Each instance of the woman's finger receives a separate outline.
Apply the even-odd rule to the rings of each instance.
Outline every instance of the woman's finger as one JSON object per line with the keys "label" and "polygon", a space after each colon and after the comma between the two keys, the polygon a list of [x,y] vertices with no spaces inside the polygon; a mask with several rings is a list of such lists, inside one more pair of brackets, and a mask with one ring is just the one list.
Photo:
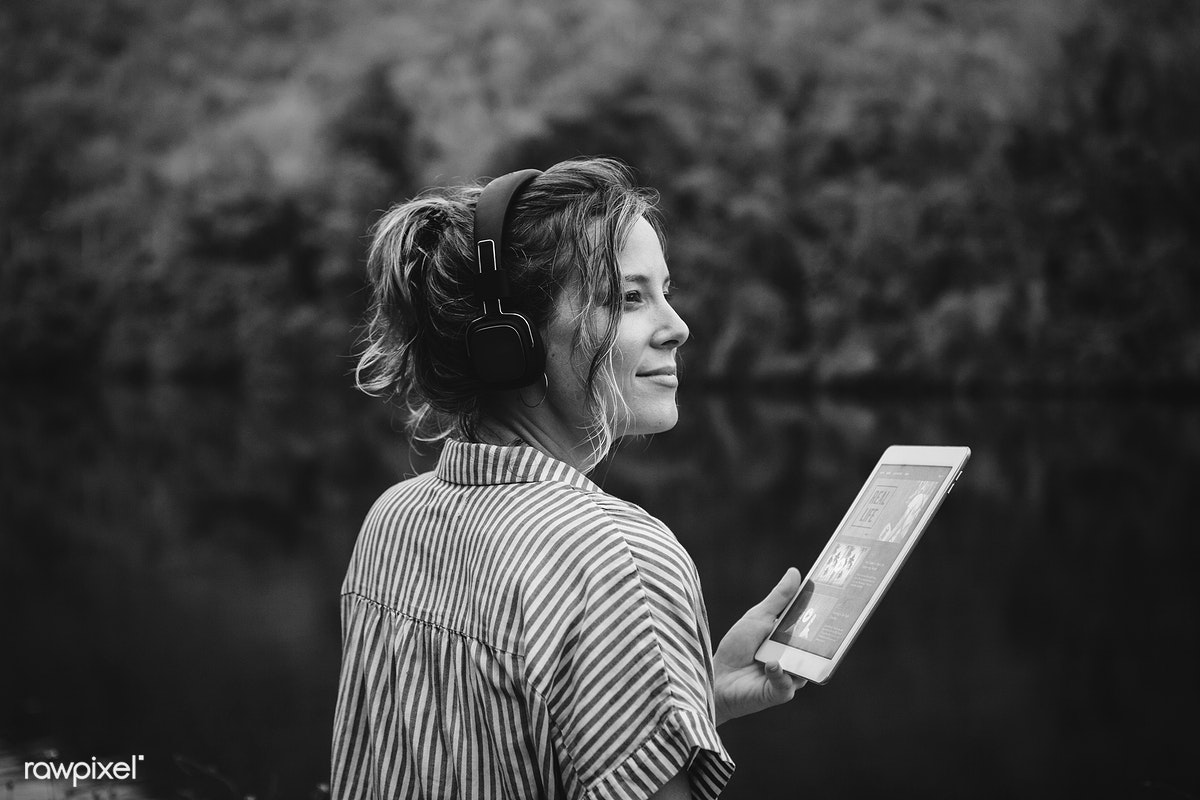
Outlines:
{"label": "woman's finger", "polygon": [[781,615],[800,587],[801,577],[799,571],[793,567],[788,569],[783,577],[766,598],[753,609],[756,614],[767,616],[773,619]]}
{"label": "woman's finger", "polygon": [[771,688],[772,695],[779,698],[783,701],[790,700],[795,690],[792,676],[784,670],[777,661],[766,665],[765,671]]}

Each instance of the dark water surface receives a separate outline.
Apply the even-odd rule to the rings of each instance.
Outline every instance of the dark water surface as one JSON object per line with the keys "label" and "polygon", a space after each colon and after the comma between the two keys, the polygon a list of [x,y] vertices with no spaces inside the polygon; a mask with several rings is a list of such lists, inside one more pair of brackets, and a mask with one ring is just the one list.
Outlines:
{"label": "dark water surface", "polygon": [[[1182,404],[802,397],[747,398],[684,392],[681,425],[672,433],[626,447],[594,476],[608,491],[643,505],[670,525],[698,563],[716,636],[767,592],[790,564],[807,569],[884,447],[894,443],[966,444],[975,452],[967,472],[842,668],[827,686],[804,688],[792,704],[727,724],[721,731],[739,766],[726,797],[1198,797],[1200,626],[1196,506],[1200,491],[1200,409]],[[380,490],[430,459],[412,458],[386,412],[344,390],[311,390],[271,398],[176,387],[149,390],[111,387],[75,393],[0,390],[0,798],[66,797],[71,787],[28,783],[19,776],[23,761],[145,758],[140,782],[112,787],[122,797],[309,798],[327,782],[329,738],[339,654],[337,591],[362,516]]]}

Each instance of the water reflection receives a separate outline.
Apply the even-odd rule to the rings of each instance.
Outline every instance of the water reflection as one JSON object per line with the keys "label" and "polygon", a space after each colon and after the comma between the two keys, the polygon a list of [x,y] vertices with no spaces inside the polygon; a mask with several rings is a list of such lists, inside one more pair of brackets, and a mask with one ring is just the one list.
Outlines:
{"label": "water reflection", "polygon": [[[680,428],[670,434],[628,444],[595,475],[607,488],[665,518],[693,554],[701,572],[714,631],[722,631],[791,565],[807,568],[883,448],[892,443],[967,444],[975,451],[968,471],[842,670],[826,687],[809,687],[793,705],[729,724],[722,732],[740,767],[727,797],[860,796],[888,791],[929,796],[1049,796],[1082,789],[1137,797],[1200,791],[1189,757],[1196,752],[1199,591],[1190,573],[1197,551],[1190,501],[1200,456],[1200,413],[1193,407],[1149,404],[974,402],[929,399],[752,398],[684,393]],[[77,759],[146,753],[148,795],[310,797],[324,784],[339,645],[336,592],[361,516],[382,487],[432,461],[405,448],[386,411],[339,388],[263,398],[185,388],[142,390],[109,387],[81,395],[4,395],[0,407],[0,741],[22,758],[48,747]]]}

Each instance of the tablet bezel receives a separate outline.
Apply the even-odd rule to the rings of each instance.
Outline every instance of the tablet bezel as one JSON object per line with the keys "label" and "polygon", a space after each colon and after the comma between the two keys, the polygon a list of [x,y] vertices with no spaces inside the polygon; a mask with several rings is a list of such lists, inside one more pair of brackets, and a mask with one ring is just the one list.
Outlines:
{"label": "tablet bezel", "polygon": [[[954,486],[971,454],[968,447],[893,445],[882,454],[802,582],[801,588],[780,615],[766,640],[760,647],[755,658],[764,663],[778,661],[787,672],[819,684],[825,683],[836,669],[893,581],[930,521]],[[950,468],[931,501],[907,538],[901,550],[833,655],[829,658],[771,640],[776,630],[824,560],[855,509],[883,466],[925,466]]]}

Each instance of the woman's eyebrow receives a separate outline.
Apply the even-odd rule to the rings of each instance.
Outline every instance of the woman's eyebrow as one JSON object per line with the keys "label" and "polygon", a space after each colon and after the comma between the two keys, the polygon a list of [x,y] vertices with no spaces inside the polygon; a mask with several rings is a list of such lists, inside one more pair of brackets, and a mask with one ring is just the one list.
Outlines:
{"label": "woman's eyebrow", "polygon": [[[622,276],[622,281],[626,283],[631,283],[650,284],[651,280],[647,276],[640,274],[628,274]],[[664,285],[668,285],[672,282],[669,274],[664,280]]]}

